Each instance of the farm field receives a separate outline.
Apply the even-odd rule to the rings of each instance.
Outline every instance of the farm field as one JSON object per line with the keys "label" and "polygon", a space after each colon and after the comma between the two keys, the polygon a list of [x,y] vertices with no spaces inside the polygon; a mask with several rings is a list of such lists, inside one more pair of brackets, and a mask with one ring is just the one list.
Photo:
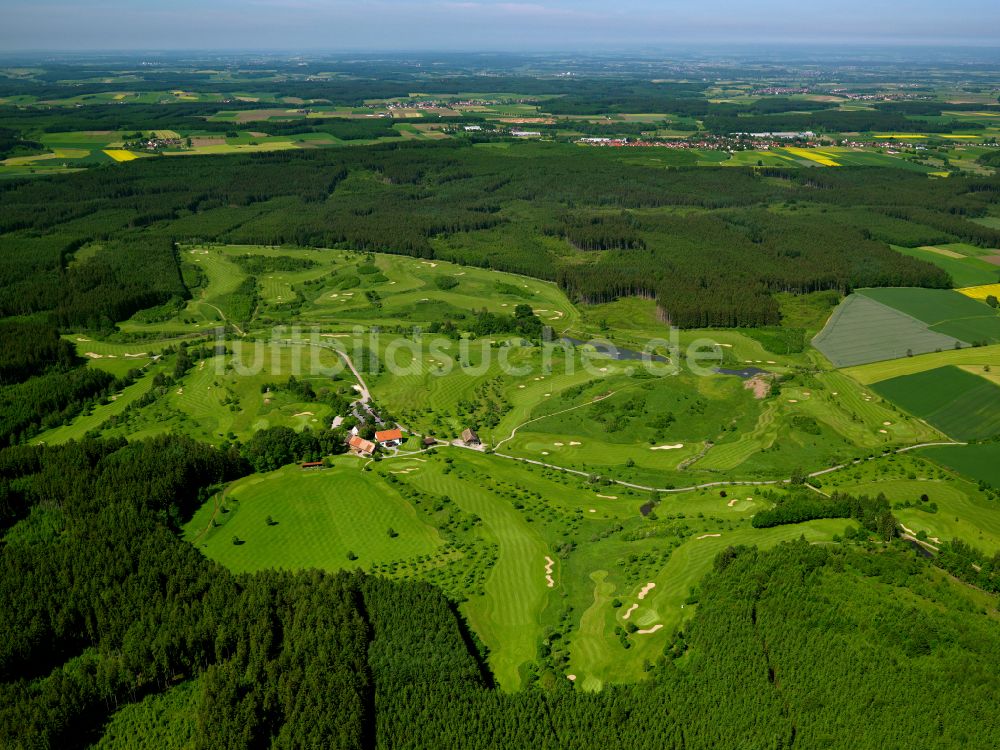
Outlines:
{"label": "farm field", "polygon": [[989,438],[1000,433],[1000,387],[989,380],[953,366],[947,366],[910,375],[879,381],[872,386],[876,392],[915,415],[924,419],[944,433],[957,440],[973,440]]}
{"label": "farm field", "polygon": [[936,463],[947,467],[976,481],[985,482],[993,486],[1000,486],[1000,443],[990,442],[956,447],[933,447],[921,449],[920,453]]}
{"label": "farm field", "polygon": [[1000,343],[1000,316],[995,309],[964,294],[950,290],[907,288],[860,289],[859,294],[888,306],[927,324],[929,330],[959,339],[966,343]]}
{"label": "farm field", "polygon": [[987,262],[973,254],[965,254],[946,245],[911,248],[895,246],[894,249],[906,255],[930,262],[948,272],[957,288],[970,287],[995,283],[1000,276],[1000,266]]}
{"label": "farm field", "polygon": [[[846,298],[834,312],[824,328],[813,338],[812,343],[835,367],[847,367],[885,360],[890,360],[952,348],[963,343],[959,338],[933,329],[924,321],[882,301],[874,296],[857,292]],[[920,311],[930,315],[934,307],[922,307]]]}
{"label": "farm field", "polygon": [[856,381],[864,385],[869,385],[876,382],[899,376],[922,372],[950,365],[966,368],[975,368],[984,376],[995,367],[1000,367],[1000,345],[967,348],[956,350],[949,350],[893,360],[846,368],[842,371]]}

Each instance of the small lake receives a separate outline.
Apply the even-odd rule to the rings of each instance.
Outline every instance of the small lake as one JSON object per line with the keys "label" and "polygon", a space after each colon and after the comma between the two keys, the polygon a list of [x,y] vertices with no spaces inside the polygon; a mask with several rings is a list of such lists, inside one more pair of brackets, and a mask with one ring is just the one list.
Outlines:
{"label": "small lake", "polygon": [[736,369],[716,368],[715,371],[717,374],[736,376],[744,379],[748,379],[755,376],[763,374],[768,374],[768,372],[759,368],[753,367],[749,367],[742,369]]}
{"label": "small lake", "polygon": [[649,361],[666,363],[670,360],[665,356],[640,352],[616,346],[607,342],[585,341],[569,337],[562,337],[560,341],[576,346],[590,346],[597,352],[611,359],[619,361]]}

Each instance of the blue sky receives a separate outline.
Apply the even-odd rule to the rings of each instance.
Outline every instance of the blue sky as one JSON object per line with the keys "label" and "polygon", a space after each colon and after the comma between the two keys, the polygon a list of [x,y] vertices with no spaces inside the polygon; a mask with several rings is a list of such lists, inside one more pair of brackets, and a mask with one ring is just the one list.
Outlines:
{"label": "blue sky", "polygon": [[897,2],[849,0],[833,3],[782,0],[677,2],[673,0],[372,0],[94,0],[85,3],[64,0],[0,0],[0,50],[49,49],[209,49],[332,50],[562,50],[621,49],[634,45],[664,47],[679,43],[912,43],[1000,45],[1000,3],[995,0],[909,0]]}

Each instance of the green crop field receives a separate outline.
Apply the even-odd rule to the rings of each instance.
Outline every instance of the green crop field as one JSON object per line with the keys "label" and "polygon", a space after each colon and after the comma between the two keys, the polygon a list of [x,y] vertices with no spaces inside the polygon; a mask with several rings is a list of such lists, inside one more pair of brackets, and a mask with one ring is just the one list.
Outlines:
{"label": "green crop field", "polygon": [[943,254],[939,251],[943,250],[953,253],[952,246],[942,245],[935,248],[921,247],[916,248],[894,247],[898,251],[909,256],[932,263],[947,271],[951,277],[956,288],[996,283],[1000,278],[1000,267],[989,263],[972,255],[964,255],[958,258]]}
{"label": "green crop field", "polygon": [[[814,337],[812,344],[837,367],[846,367],[954,348],[958,338],[930,328],[928,324],[906,312],[901,311],[868,294],[856,293],[851,295],[836,309],[824,328]],[[905,292],[921,292],[930,290],[899,290]],[[958,293],[945,292],[960,297]]]}
{"label": "green crop field", "polygon": [[1000,317],[995,310],[983,303],[951,290],[906,288],[860,289],[859,294],[888,306],[927,324],[931,331],[953,337],[967,343],[1000,343]]}
{"label": "green crop field", "polygon": [[921,449],[919,453],[936,462],[975,480],[985,482],[995,487],[1000,487],[1000,443],[991,442],[955,447],[932,447]]}
{"label": "green crop field", "polygon": [[921,372],[949,365],[964,367],[972,367],[982,372],[988,372],[1000,365],[1000,344],[991,346],[946,350],[916,356],[846,368],[844,372],[861,384],[868,385],[883,380],[904,375]]}
{"label": "green crop field", "polygon": [[1000,433],[1000,387],[989,380],[953,366],[947,366],[919,373],[880,381],[872,386],[875,391],[913,414],[926,420],[946,434],[958,440],[972,440],[988,438]]}

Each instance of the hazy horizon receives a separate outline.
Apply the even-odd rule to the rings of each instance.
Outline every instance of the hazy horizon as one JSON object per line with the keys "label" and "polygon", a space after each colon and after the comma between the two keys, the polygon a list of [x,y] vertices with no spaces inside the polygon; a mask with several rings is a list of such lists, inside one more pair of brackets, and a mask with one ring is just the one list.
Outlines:
{"label": "hazy horizon", "polygon": [[888,46],[982,47],[1000,46],[1000,4],[978,0],[958,0],[948,5],[922,0],[877,7],[859,0],[848,0],[835,9],[816,9],[785,0],[763,0],[750,8],[728,1],[713,4],[673,3],[668,6],[651,0],[629,0],[613,4],[584,0],[540,0],[536,2],[501,2],[494,0],[382,0],[349,4],[340,0],[250,0],[238,3],[233,0],[179,0],[169,5],[150,7],[134,0],[114,0],[78,5],[59,0],[17,0],[6,3],[5,22],[0,30],[0,51],[7,53],[58,51],[245,51],[466,52],[478,50],[523,52],[639,50],[652,47],[707,45],[779,45]]}

